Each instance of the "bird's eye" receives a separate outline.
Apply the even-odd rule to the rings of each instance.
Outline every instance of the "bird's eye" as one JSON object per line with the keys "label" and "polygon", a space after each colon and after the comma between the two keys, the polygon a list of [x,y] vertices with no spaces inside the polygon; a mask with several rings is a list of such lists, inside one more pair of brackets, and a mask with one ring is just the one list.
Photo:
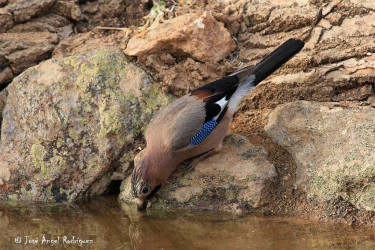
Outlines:
{"label": "bird's eye", "polygon": [[146,185],[145,187],[143,187],[141,192],[143,193],[141,194],[147,194],[149,191],[149,189]]}

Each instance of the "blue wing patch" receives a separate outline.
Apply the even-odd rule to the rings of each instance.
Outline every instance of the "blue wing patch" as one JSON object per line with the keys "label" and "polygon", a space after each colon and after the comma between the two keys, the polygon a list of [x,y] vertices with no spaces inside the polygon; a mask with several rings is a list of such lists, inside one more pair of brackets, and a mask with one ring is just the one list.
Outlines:
{"label": "blue wing patch", "polygon": [[213,119],[203,124],[203,125],[199,132],[191,138],[190,143],[190,145],[199,145],[212,131],[216,126],[217,125],[217,121],[213,118]]}

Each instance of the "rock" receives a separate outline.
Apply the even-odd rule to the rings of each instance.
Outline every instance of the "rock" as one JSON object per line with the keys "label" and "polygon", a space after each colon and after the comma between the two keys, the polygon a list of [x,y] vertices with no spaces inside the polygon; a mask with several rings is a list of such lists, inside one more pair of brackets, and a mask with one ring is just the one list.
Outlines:
{"label": "rock", "polygon": [[50,10],[53,5],[55,4],[56,0],[9,0],[9,2],[4,9],[9,12],[13,14],[13,18],[16,23],[25,22],[36,16],[42,15],[43,14]]}
{"label": "rock", "polygon": [[[267,154],[264,148],[251,145],[246,138],[238,135],[228,135],[224,141],[224,145],[221,152],[200,162],[195,168],[195,170],[184,174],[177,172],[172,175],[167,184],[163,187],[152,201],[152,207],[158,208],[175,207],[186,207],[201,210],[211,209],[230,210],[237,210],[255,208],[262,206],[262,191],[270,180],[276,176],[275,168],[267,159]],[[126,203],[131,203],[135,201],[130,192],[130,176],[121,185],[120,201]]]}
{"label": "rock", "polygon": [[69,20],[62,16],[54,14],[48,14],[37,18],[35,18],[25,23],[15,25],[13,28],[8,31],[9,32],[13,33],[34,32],[43,32],[58,33],[62,32],[62,28],[70,24]]}
{"label": "rock", "polygon": [[81,5],[82,11],[83,13],[90,14],[94,14],[98,12],[99,10],[99,2],[87,2]]}
{"label": "rock", "polygon": [[342,198],[346,201],[354,205],[357,209],[375,211],[375,185],[373,181],[375,174],[375,156],[374,152],[375,144],[375,109],[371,107],[342,107],[334,103],[318,103],[302,101],[298,101],[280,106],[272,112],[265,130],[274,142],[286,148],[292,155],[297,165],[296,176],[297,187],[303,190],[309,199],[316,200],[320,203],[325,203]]}
{"label": "rock", "polygon": [[368,103],[371,105],[369,106],[375,107],[375,96],[372,96],[368,98]]}
{"label": "rock", "polygon": [[338,94],[331,99],[334,101],[361,101],[367,98],[373,93],[372,86],[373,85],[368,84],[352,89],[343,91],[343,92]]}
{"label": "rock", "polygon": [[[120,0],[104,0],[106,1],[101,1],[100,12],[106,16],[110,16],[114,17],[115,16],[119,16],[122,14],[127,12],[126,9],[126,4],[124,1]],[[136,1],[131,1],[133,2],[139,6],[139,0],[134,0]]]}
{"label": "rock", "polygon": [[[111,174],[120,158],[126,159],[135,137],[141,134],[154,112],[167,102],[167,98],[159,93],[159,89],[145,72],[129,62],[121,51],[112,49],[103,49],[65,58],[47,60],[34,67],[30,68],[14,79],[7,89],[9,93],[4,111],[0,147],[0,199],[57,201],[66,200],[71,201],[101,194],[109,183]],[[132,160],[129,155],[128,161]]]}
{"label": "rock", "polygon": [[323,7],[322,11],[322,15],[325,16],[332,12],[333,8],[337,7],[337,6],[341,0],[334,0],[332,1],[331,1]]}
{"label": "rock", "polygon": [[1,7],[5,6],[8,2],[8,0],[0,0],[0,7]]}
{"label": "rock", "polygon": [[58,0],[54,6],[53,7],[53,12],[70,19],[73,20],[78,21],[82,20],[82,13],[79,5],[74,3],[73,1],[65,0]]}
{"label": "rock", "polygon": [[[133,25],[137,26],[141,26],[145,23],[143,18],[150,12],[150,8],[142,6],[142,0],[122,1],[124,0],[102,0],[98,1],[81,1],[79,5],[83,14],[85,21],[83,25],[83,30],[91,30],[98,26],[107,27],[129,27],[129,28]],[[123,41],[125,46],[127,42]]]}
{"label": "rock", "polygon": [[[365,25],[373,22],[375,13],[368,5],[361,1],[346,1],[331,1],[324,5],[313,4],[309,1],[279,1],[250,3],[243,1],[235,1],[227,6],[232,9],[231,15],[241,19],[246,26],[244,31],[239,33],[237,37],[238,41],[238,53],[240,61],[247,64],[254,64],[283,42],[292,37],[304,40],[306,44],[303,50],[284,66],[267,79],[244,101],[245,105],[243,111],[274,109],[277,105],[297,100],[326,101],[338,100],[336,96],[350,89],[355,89],[373,81],[375,76],[374,65],[375,57],[370,55],[375,52],[375,48],[372,37],[375,33],[374,25]],[[350,68],[344,63],[350,60],[356,62]],[[264,125],[259,121],[255,121],[260,125],[259,130],[263,130]],[[238,114],[245,120],[244,111]],[[351,101],[342,96],[340,100]],[[321,13],[323,8],[325,10],[324,14]]]}
{"label": "rock", "polygon": [[13,18],[12,14],[8,12],[1,9],[0,10],[0,33],[6,32],[9,29],[14,25]]}
{"label": "rock", "polygon": [[13,79],[13,73],[10,67],[6,67],[6,68],[0,71],[0,85],[2,85],[2,84],[10,82],[11,79]]}
{"label": "rock", "polygon": [[215,62],[197,62],[190,58],[188,58],[184,61],[179,62],[175,64],[176,59],[168,54],[160,54],[156,55],[151,55],[147,57],[145,64],[151,66],[159,72],[155,77],[163,79],[162,86],[165,85],[168,87],[168,91],[172,92],[175,95],[180,96],[184,95],[206,83],[219,79],[225,76],[225,67],[221,63]]}
{"label": "rock", "polygon": [[8,93],[6,89],[2,91],[0,91],[0,116],[5,106],[6,101]]}
{"label": "rock", "polygon": [[[52,34],[48,32],[27,32],[25,33],[5,33],[0,36],[0,58],[2,57],[6,59],[6,64],[10,64],[10,66],[14,74],[18,74],[20,73],[29,67],[34,65],[39,62],[49,57],[51,52],[55,46],[58,41],[58,37],[56,34]],[[0,66],[7,66],[5,65],[0,65]]]}
{"label": "rock", "polygon": [[319,26],[328,30],[329,29],[333,26],[331,24],[327,19],[323,19],[318,23],[318,27]]}
{"label": "rock", "polygon": [[207,12],[203,13],[199,12],[182,15],[167,21],[146,32],[143,37],[140,35],[136,35],[129,40],[125,53],[132,56],[137,56],[143,59],[150,54],[162,52],[181,54],[187,54],[200,61],[207,62],[212,61],[216,62],[221,60],[228,56],[230,52],[234,50],[236,46],[229,33],[222,23],[218,22]]}
{"label": "rock", "polygon": [[[288,32],[295,29],[298,29],[305,26],[310,26],[317,22],[319,18],[319,9],[308,5],[306,6],[299,6],[295,5],[294,7],[288,6],[283,7],[285,8],[277,8],[272,11],[270,17],[269,15],[268,21],[270,25],[264,29],[261,33],[265,34],[269,34],[279,32]],[[295,11],[291,10],[295,8]]]}
{"label": "rock", "polygon": [[84,52],[91,51],[89,50],[99,49],[104,46],[108,47],[112,45],[112,44],[105,43],[102,38],[96,38],[93,33],[90,32],[79,34],[61,39],[60,43],[56,46],[52,54],[54,58],[66,57],[69,56]]}
{"label": "rock", "polygon": [[330,22],[331,25],[340,25],[343,17],[342,16],[340,13],[335,13],[333,12],[326,16],[327,21]]}
{"label": "rock", "polygon": [[[1,131],[2,117],[2,113],[4,109],[5,106],[8,93],[6,89],[2,91],[0,91],[0,131]],[[1,138],[1,133],[0,134],[0,140]]]}

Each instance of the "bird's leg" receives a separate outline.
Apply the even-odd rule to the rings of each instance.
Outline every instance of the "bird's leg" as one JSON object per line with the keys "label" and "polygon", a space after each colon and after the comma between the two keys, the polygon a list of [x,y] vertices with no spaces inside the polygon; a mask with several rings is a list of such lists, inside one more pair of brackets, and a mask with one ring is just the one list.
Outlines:
{"label": "bird's leg", "polygon": [[184,161],[180,166],[179,171],[182,172],[186,172],[192,170],[194,167],[196,165],[201,161],[217,153],[222,148],[222,144],[219,145],[219,146],[206,152],[202,154],[189,159]]}

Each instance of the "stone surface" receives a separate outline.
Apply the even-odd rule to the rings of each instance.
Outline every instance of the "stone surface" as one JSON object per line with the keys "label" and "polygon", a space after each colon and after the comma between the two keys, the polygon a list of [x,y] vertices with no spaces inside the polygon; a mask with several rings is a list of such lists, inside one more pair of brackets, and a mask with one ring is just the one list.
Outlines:
{"label": "stone surface", "polygon": [[46,32],[32,32],[28,33],[5,33],[0,36],[0,62],[1,58],[5,58],[5,62],[2,66],[10,65],[11,68],[14,74],[18,74],[20,73],[29,67],[34,65],[44,59],[48,58],[55,45],[58,41],[57,35]]}
{"label": "stone surface", "polygon": [[[275,108],[277,105],[297,100],[332,101],[338,93],[357,88],[368,82],[374,81],[375,76],[374,65],[374,57],[375,47],[372,38],[375,34],[374,17],[375,13],[373,9],[359,1],[342,0],[344,1],[332,1],[326,4],[314,4],[310,1],[283,1],[283,5],[280,1],[250,3],[245,1],[234,1],[229,4],[224,11],[224,16],[234,11],[233,15],[243,20],[245,29],[238,34],[238,48],[239,60],[247,64],[256,63],[268,53],[284,41],[292,37],[303,39],[306,43],[304,49],[281,69],[276,72],[259,86],[244,103],[246,103],[244,110]],[[280,24],[272,25],[276,17],[281,19]],[[310,13],[305,15],[300,13]]]}
{"label": "stone surface", "polygon": [[54,6],[52,11],[60,15],[70,19],[73,20],[78,21],[82,20],[83,17],[82,14],[80,7],[78,4],[74,3],[74,1],[62,0],[58,0]]}
{"label": "stone surface", "polygon": [[1,70],[0,71],[0,85],[4,84],[8,82],[10,82],[10,81],[13,77],[13,73],[10,67],[6,67],[5,69]]}
{"label": "stone surface", "polygon": [[154,85],[151,79],[145,72],[129,62],[120,50],[103,49],[57,60],[51,59],[29,69],[14,79],[7,89],[9,93],[3,115],[0,148],[0,199],[39,200],[54,201],[83,199],[103,192],[110,181],[110,175],[120,158],[123,162],[132,160],[131,148],[135,137],[141,134],[155,110],[166,103],[168,99],[159,93],[158,87]]}
{"label": "stone surface", "polygon": [[13,14],[14,21],[17,23],[23,22],[27,21],[36,16],[41,15],[45,13],[50,10],[53,5],[55,4],[56,0],[9,0],[9,3],[3,8],[7,11]]}
{"label": "stone surface", "polygon": [[[109,42],[102,38],[96,37],[92,32],[85,33],[79,34],[61,39],[59,44],[55,48],[52,54],[54,58],[66,57],[80,53],[103,47],[115,46],[114,42]],[[120,37],[118,38],[122,40],[124,39],[124,33],[119,33],[115,35]]]}
{"label": "stone surface", "polygon": [[0,0],[0,7],[2,7],[8,3],[8,0]]}
{"label": "stone surface", "polygon": [[60,33],[62,32],[62,28],[70,24],[69,20],[62,16],[54,14],[49,14],[36,18],[33,19],[28,22],[25,23],[17,24],[11,29],[7,32],[15,33],[28,32],[41,32]]}
{"label": "stone surface", "polygon": [[9,29],[14,25],[13,18],[12,14],[4,10],[0,9],[0,31],[1,33],[5,32]]}
{"label": "stone surface", "polygon": [[297,165],[296,178],[297,186],[305,192],[308,198],[324,202],[341,198],[353,204],[358,209],[375,211],[375,186],[374,182],[375,174],[375,155],[374,151],[375,145],[375,109],[371,107],[342,107],[334,103],[319,103],[299,101],[280,106],[271,113],[268,124],[265,128],[268,135],[278,144],[286,148],[292,155]]}
{"label": "stone surface", "polygon": [[[0,92],[0,131],[1,131],[2,117],[2,113],[4,109],[6,103],[7,95],[8,93],[6,89]],[[0,134],[0,139],[1,137],[1,133]]]}
{"label": "stone surface", "polygon": [[[163,187],[152,201],[152,207],[158,208],[175,207],[186,207],[199,210],[214,209],[236,211],[244,209],[256,208],[262,206],[262,192],[266,185],[276,174],[274,166],[267,159],[267,154],[264,148],[254,146],[248,142],[247,138],[237,135],[228,135],[224,140],[224,145],[221,152],[200,162],[195,168],[195,170],[184,174],[178,171],[172,175],[167,184]],[[120,201],[127,203],[131,203],[135,201],[130,192],[130,178],[127,178],[122,184],[121,188]]]}
{"label": "stone surface", "polygon": [[372,85],[368,84],[352,89],[343,91],[332,98],[333,101],[361,101],[367,99],[371,94],[372,96],[373,90]]}
{"label": "stone surface", "polygon": [[149,55],[144,63],[160,72],[156,76],[156,78],[162,78],[161,86],[167,86],[169,91],[170,91],[176,95],[181,96],[186,94],[202,85],[202,82],[208,82],[218,80],[225,75],[225,66],[218,62],[197,62],[190,58],[189,58],[182,62],[176,64],[177,59],[169,54],[160,54],[156,55]]}
{"label": "stone surface", "polygon": [[234,50],[236,46],[229,33],[225,28],[223,24],[215,20],[209,12],[199,12],[197,13],[185,14],[165,22],[148,31],[143,35],[136,35],[129,40],[125,53],[129,55],[144,58],[150,54],[162,52],[181,54],[188,54],[197,60],[205,62],[214,61],[219,61],[228,56],[230,52]]}

